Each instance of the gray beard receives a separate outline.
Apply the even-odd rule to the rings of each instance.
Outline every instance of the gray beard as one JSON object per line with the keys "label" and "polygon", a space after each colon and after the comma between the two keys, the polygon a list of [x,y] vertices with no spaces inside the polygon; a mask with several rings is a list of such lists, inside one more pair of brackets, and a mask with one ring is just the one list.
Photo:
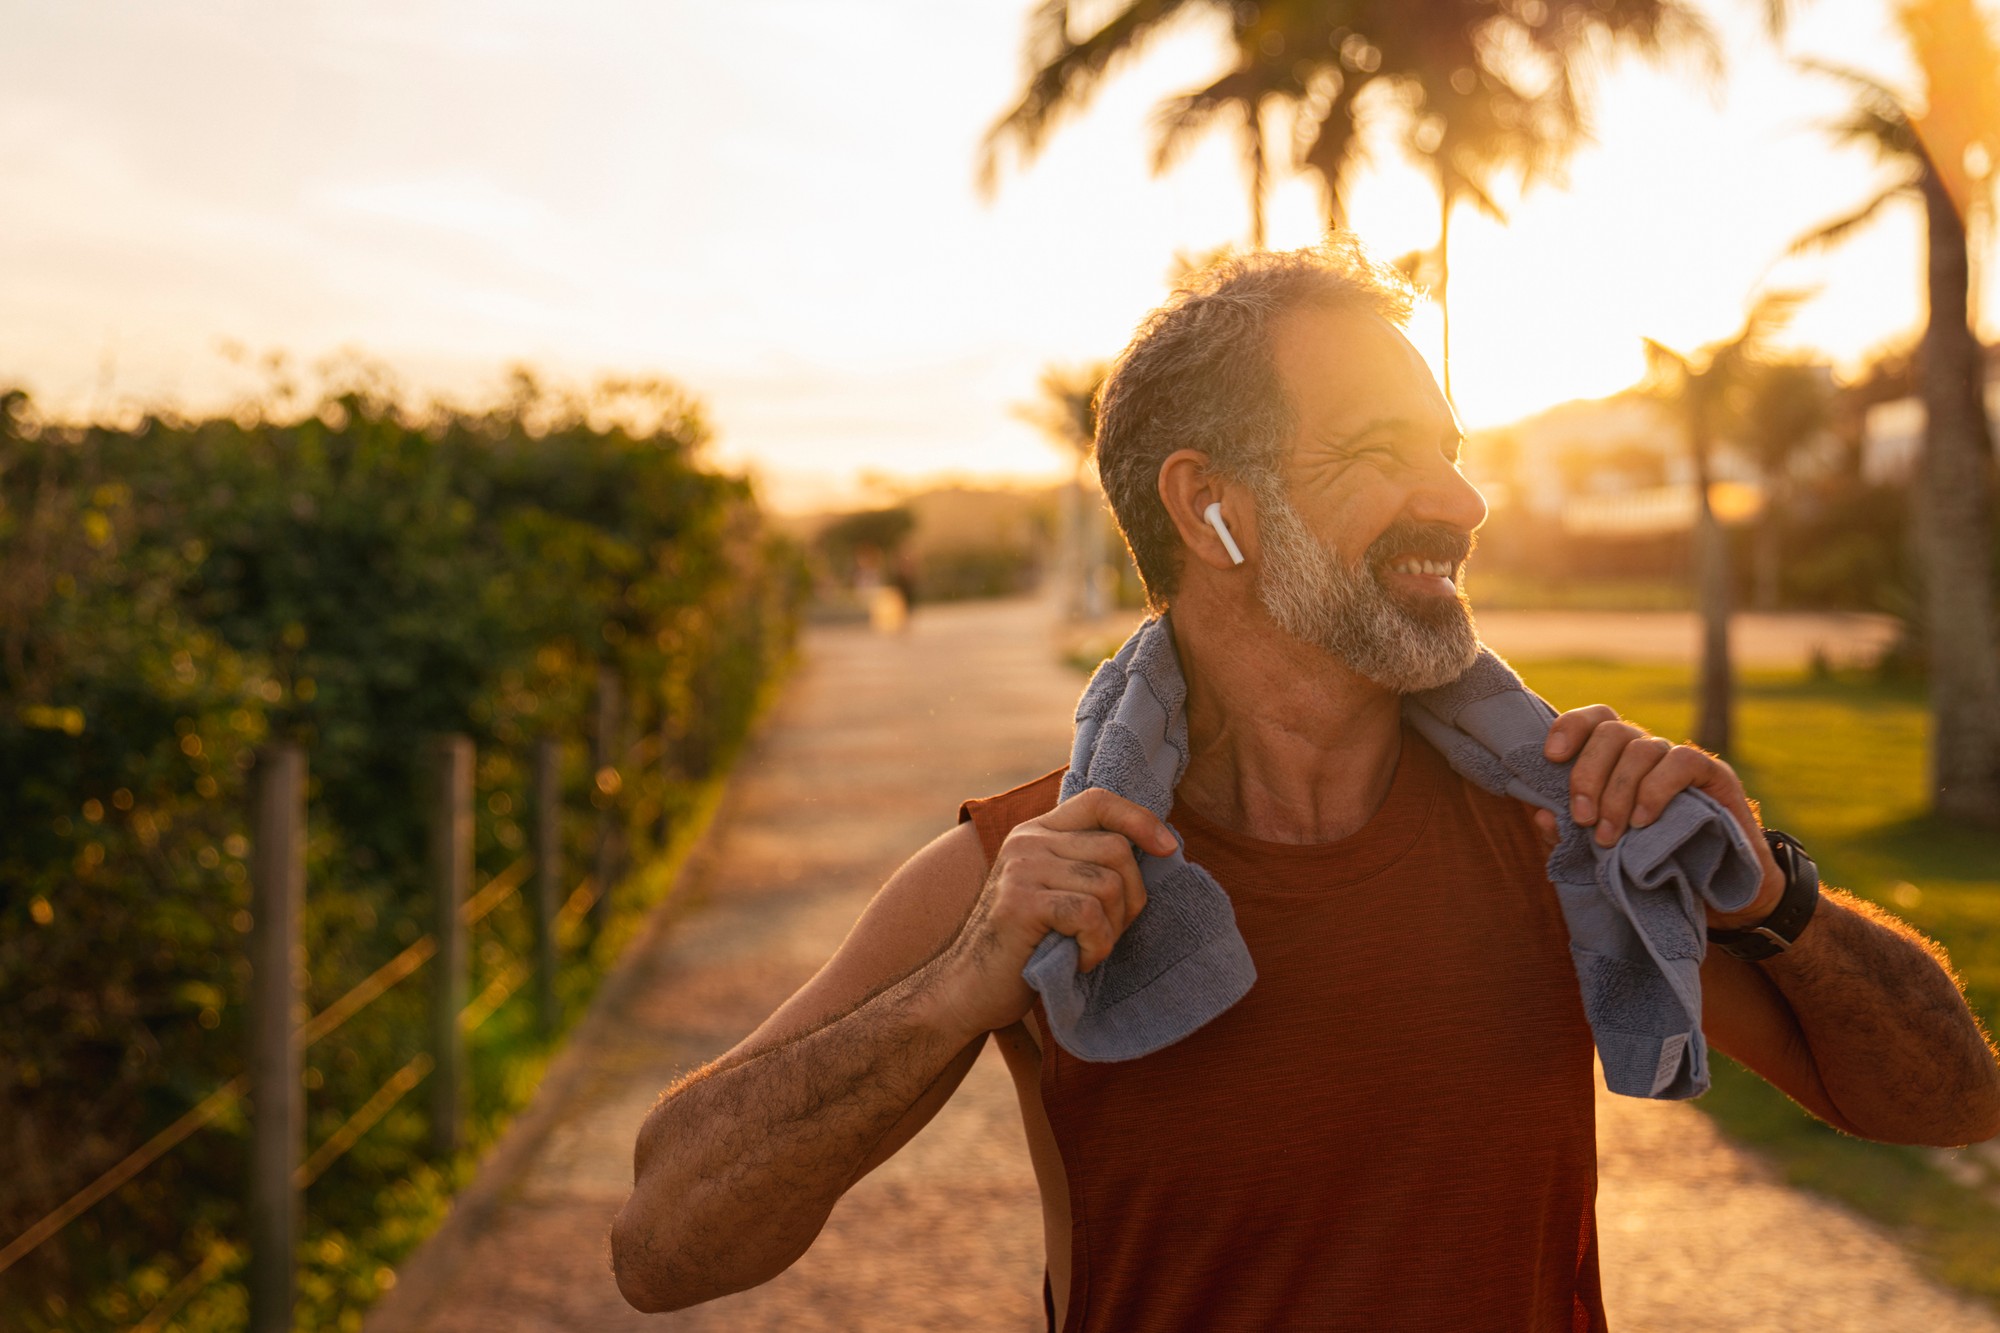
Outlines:
{"label": "gray beard", "polygon": [[1453,600],[1427,598],[1421,603],[1400,598],[1381,583],[1375,573],[1378,558],[1396,553],[1371,546],[1358,569],[1351,569],[1314,537],[1283,494],[1259,495],[1260,544],[1264,550],[1257,591],[1263,607],[1282,630],[1305,643],[1323,649],[1354,672],[1400,695],[1445,685],[1463,673],[1477,656],[1478,638],[1470,605],[1461,589]]}

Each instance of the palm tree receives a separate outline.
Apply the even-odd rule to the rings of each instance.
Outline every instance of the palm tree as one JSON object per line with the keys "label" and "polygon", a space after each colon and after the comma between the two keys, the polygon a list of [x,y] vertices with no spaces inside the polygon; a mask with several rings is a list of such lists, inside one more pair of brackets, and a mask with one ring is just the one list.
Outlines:
{"label": "palm tree", "polygon": [[1028,47],[1034,69],[1017,105],[989,131],[980,158],[981,185],[989,190],[997,184],[1001,148],[1009,143],[1027,160],[1040,150],[1049,131],[1064,114],[1086,105],[1109,66],[1142,49],[1160,29],[1187,13],[1203,9],[1226,11],[1232,18],[1231,43],[1237,55],[1234,67],[1208,85],[1168,99],[1156,108],[1153,170],[1157,175],[1169,169],[1199,134],[1222,122],[1236,125],[1248,176],[1251,245],[1261,249],[1265,240],[1264,204],[1269,182],[1269,161],[1265,133],[1267,108],[1297,93],[1288,67],[1270,62],[1262,44],[1271,29],[1269,20],[1220,0],[1133,0],[1086,39],[1070,39],[1070,0],[1046,0],[1031,14]]}
{"label": "palm tree", "polygon": [[1920,349],[1920,385],[1926,412],[1924,445],[1915,496],[1934,724],[1931,772],[1936,812],[1971,822],[2000,827],[2000,635],[1996,634],[1993,574],[1993,445],[1984,400],[1983,352],[1970,321],[1971,270],[1968,222],[1990,213],[1995,162],[2000,162],[2000,45],[1973,0],[1908,0],[1896,14],[1924,84],[1920,103],[1859,72],[1815,63],[1806,67],[1845,83],[1855,96],[1851,113],[1829,127],[1838,141],[1865,147],[1893,171],[1887,183],[1861,207],[1802,238],[1799,248],[1836,243],[1899,199],[1919,199],[1926,218],[1928,315]]}
{"label": "palm tree", "polygon": [[1439,237],[1429,259],[1430,292],[1440,311],[1442,388],[1451,399],[1450,240],[1452,216],[1459,203],[1468,200],[1498,223],[1508,220],[1493,188],[1495,177],[1510,169],[1518,172],[1522,189],[1559,165],[1584,134],[1575,102],[1561,81],[1540,92],[1525,92],[1466,63],[1448,71],[1427,70],[1406,85],[1411,104],[1406,124],[1405,145],[1431,172],[1439,205]]}
{"label": "palm tree", "polygon": [[1768,336],[1787,320],[1802,297],[1797,293],[1770,293],[1756,300],[1737,334],[1686,355],[1651,339],[1644,341],[1649,371],[1643,388],[1676,416],[1693,466],[1696,507],[1694,539],[1698,598],[1703,634],[1696,693],[1696,721],[1693,734],[1696,744],[1719,755],[1731,750],[1733,689],[1729,636],[1732,595],[1727,540],[1711,505],[1715,446],[1730,430],[1735,400],[1760,363]]}
{"label": "palm tree", "polygon": [[1778,606],[1783,514],[1795,461],[1803,448],[1823,437],[1832,422],[1833,394],[1830,372],[1822,365],[1796,360],[1783,360],[1756,367],[1747,380],[1740,409],[1739,440],[1759,466],[1764,497],[1756,535],[1755,574],[1755,603],[1760,610],[1773,610]]}
{"label": "palm tree", "polygon": [[1228,20],[1232,68],[1207,86],[1167,100],[1156,112],[1155,171],[1166,170],[1193,137],[1216,124],[1234,124],[1241,135],[1249,182],[1251,244],[1263,245],[1265,194],[1271,169],[1267,123],[1289,116],[1295,167],[1319,177],[1329,226],[1343,225],[1348,176],[1361,158],[1365,123],[1377,115],[1400,119],[1403,142],[1431,168],[1441,201],[1434,295],[1446,313],[1446,389],[1449,393],[1448,246],[1452,210],[1467,198],[1497,217],[1496,178],[1511,171],[1526,185],[1554,170],[1589,131],[1579,82],[1587,52],[1609,45],[1655,54],[1689,48],[1714,56],[1707,25],[1680,0],[1541,0],[1516,5],[1490,0],[1273,0],[1257,5],[1216,0],[1128,0],[1086,36],[1071,36],[1072,0],[1044,0],[1031,17],[1028,49],[1031,71],[1018,103],[991,128],[982,153],[982,181],[995,183],[1003,148],[1031,159],[1061,117],[1085,106],[1113,65],[1141,51],[1162,29],[1192,13],[1221,13]]}
{"label": "palm tree", "polygon": [[1252,249],[1263,249],[1266,242],[1265,198],[1268,192],[1270,171],[1265,127],[1267,111],[1290,95],[1289,74],[1264,62],[1248,59],[1203,88],[1168,99],[1155,110],[1155,143],[1152,166],[1156,175],[1169,170],[1198,136],[1220,120],[1233,120],[1238,124],[1249,183],[1249,243]]}

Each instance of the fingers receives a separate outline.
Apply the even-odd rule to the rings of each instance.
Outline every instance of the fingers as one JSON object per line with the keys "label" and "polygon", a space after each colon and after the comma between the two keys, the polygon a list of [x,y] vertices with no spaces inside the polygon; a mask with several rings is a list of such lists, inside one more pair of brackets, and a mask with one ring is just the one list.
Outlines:
{"label": "fingers", "polygon": [[[1677,793],[1692,789],[1706,793],[1731,813],[1755,849],[1764,874],[1755,903],[1743,914],[1746,921],[1767,913],[1784,887],[1775,860],[1761,837],[1759,818],[1734,770],[1719,758],[1691,745],[1673,745],[1621,720],[1609,706],[1596,705],[1562,714],[1553,721],[1544,748],[1544,756],[1559,763],[1574,754],[1570,785],[1572,818],[1578,825],[1593,826],[1596,843],[1610,848],[1627,828],[1644,828],[1656,820]],[[1545,811],[1536,811],[1535,822],[1545,842],[1554,844],[1558,821]]]}
{"label": "fingers", "polygon": [[1112,925],[1102,899],[1089,893],[1051,891],[1044,897],[1044,916],[1048,928],[1075,939],[1079,950],[1078,971],[1090,972],[1111,953],[1120,931]]}
{"label": "fingers", "polygon": [[1151,853],[1164,856],[1172,853],[1179,844],[1163,822],[1143,806],[1102,788],[1090,788],[1063,802],[1038,821],[1045,828],[1061,831],[1103,830],[1117,833]]}
{"label": "fingers", "polygon": [[1108,865],[1095,860],[1055,856],[1044,866],[1039,877],[1044,888],[1052,892],[1088,895],[1100,902],[1115,939],[1124,932],[1144,902],[1144,887],[1128,849],[1124,851],[1124,866]]}
{"label": "fingers", "polygon": [[1089,893],[1100,901],[1111,927],[1111,942],[1115,942],[1146,904],[1147,894],[1132,848],[1123,835],[1111,832],[1047,834],[1046,850],[1058,860],[1046,877],[1050,887]]}
{"label": "fingers", "polygon": [[[1599,820],[1606,786],[1625,750],[1633,741],[1647,734],[1642,730],[1613,716],[1594,722],[1575,759],[1570,776],[1571,816],[1578,825],[1592,826]],[[1579,711],[1583,714],[1594,714],[1598,707]]]}
{"label": "fingers", "polygon": [[[1748,815],[1741,787],[1733,772],[1713,756],[1693,746],[1674,746],[1644,777],[1635,792],[1631,822],[1634,827],[1644,827],[1655,820],[1675,795],[1691,788],[1708,792],[1727,808],[1733,804],[1743,808],[1739,819]],[[1725,787],[1734,788],[1732,801]]]}
{"label": "fingers", "polygon": [[1552,852],[1559,840],[1559,824],[1555,814],[1549,810],[1537,808],[1532,812],[1532,819],[1544,845],[1545,852]]}
{"label": "fingers", "polygon": [[1617,714],[1610,706],[1599,704],[1563,713],[1552,722],[1544,749],[1544,756],[1554,762],[1566,761],[1576,754],[1596,727],[1604,723],[1620,721]]}
{"label": "fingers", "polygon": [[[1595,838],[1600,846],[1610,847],[1630,824],[1635,824],[1635,808],[1644,782],[1666,764],[1678,749],[1664,739],[1642,734],[1625,744],[1597,800],[1598,810]],[[1646,823],[1651,821],[1652,811],[1648,806]],[[1686,764],[1675,764],[1676,769],[1686,768]]]}
{"label": "fingers", "polygon": [[1077,938],[1080,970],[1090,971],[1105,957],[1145,905],[1147,895],[1131,843],[1123,833],[1094,828],[1064,830],[1050,828],[1046,817],[1016,826],[1004,844],[995,869],[1007,904],[1004,915],[1019,922],[1037,939],[1051,930]]}
{"label": "fingers", "polygon": [[1700,789],[1731,813],[1756,853],[1765,877],[1749,920],[1768,913],[1783,888],[1783,877],[1763,836],[1761,820],[1733,767],[1721,759],[1693,746],[1679,746],[1642,785],[1634,817],[1634,826],[1641,826],[1640,813],[1645,812],[1644,823],[1650,823],[1679,790]]}

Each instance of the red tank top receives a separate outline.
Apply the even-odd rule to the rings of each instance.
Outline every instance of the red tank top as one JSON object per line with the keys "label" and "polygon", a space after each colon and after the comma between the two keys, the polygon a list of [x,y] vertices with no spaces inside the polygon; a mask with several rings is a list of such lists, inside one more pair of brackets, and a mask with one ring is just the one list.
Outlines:
{"label": "red tank top", "polygon": [[[1260,1330],[1591,1332],[1605,1328],[1596,1257],[1592,1044],[1543,850],[1524,807],[1467,784],[1407,728],[1389,796],[1364,829],[1332,845],[1262,843],[1212,824],[1178,803],[1170,816],[1192,857],[1227,890],[1259,977],[1243,1001],[1183,1041],[1135,1062],[1084,1063],[1044,1036],[1041,1092],[1069,1180],[1073,1271],[1065,1333]],[[991,860],[1009,829],[1055,805],[1062,771],[964,807]]]}

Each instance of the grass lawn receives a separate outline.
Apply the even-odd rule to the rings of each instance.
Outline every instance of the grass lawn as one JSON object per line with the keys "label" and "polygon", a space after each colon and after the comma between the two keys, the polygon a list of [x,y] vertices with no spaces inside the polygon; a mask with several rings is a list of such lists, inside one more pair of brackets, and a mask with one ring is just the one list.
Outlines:
{"label": "grass lawn", "polygon": [[[1923,814],[1928,719],[1921,690],[1860,677],[1810,678],[1795,672],[1745,672],[1740,684],[1735,765],[1770,825],[1787,829],[1811,850],[1826,881],[1875,901],[1944,944],[1965,981],[1974,1007],[1990,1030],[2000,1025],[2000,834],[1978,833],[1933,821]],[[1764,1152],[1792,1183],[1832,1196],[1898,1231],[1934,1275],[2000,1306],[2000,1178],[1982,1158],[1860,1142],[1823,1126],[1759,1079],[1719,1057],[1713,1091],[1698,1104],[1732,1135]],[[1560,709],[1602,702],[1661,735],[1684,738],[1692,719],[1690,671],[1678,666],[1573,661],[1515,662],[1530,685]]]}
{"label": "grass lawn", "polygon": [[1565,580],[1473,568],[1466,573],[1467,592],[1478,609],[1593,611],[1682,611],[1694,608],[1688,579],[1598,578]]}

